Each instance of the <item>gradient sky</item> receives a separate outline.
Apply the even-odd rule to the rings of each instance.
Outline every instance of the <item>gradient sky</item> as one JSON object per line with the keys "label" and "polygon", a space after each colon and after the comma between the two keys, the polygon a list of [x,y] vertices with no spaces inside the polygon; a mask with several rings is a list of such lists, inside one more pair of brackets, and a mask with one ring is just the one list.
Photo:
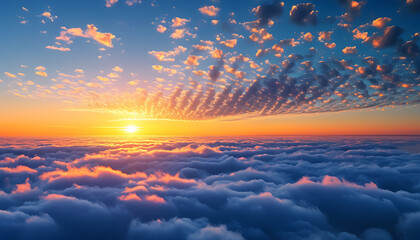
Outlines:
{"label": "gradient sky", "polygon": [[137,125],[143,134],[212,135],[305,134],[420,134],[419,78],[420,68],[420,51],[418,46],[420,14],[420,1],[283,1],[138,1],[134,0],[50,1],[9,0],[2,3],[0,33],[0,135],[71,135],[120,134],[126,125]]}

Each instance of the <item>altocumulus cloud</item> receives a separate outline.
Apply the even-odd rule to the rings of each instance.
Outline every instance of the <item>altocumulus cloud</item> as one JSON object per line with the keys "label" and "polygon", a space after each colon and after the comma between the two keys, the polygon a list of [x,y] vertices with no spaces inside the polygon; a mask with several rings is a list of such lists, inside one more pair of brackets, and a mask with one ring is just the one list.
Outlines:
{"label": "altocumulus cloud", "polygon": [[397,137],[391,138],[361,137],[335,138],[331,137],[315,138],[242,138],[238,139],[162,138],[145,138],[126,141],[113,139],[81,141],[74,147],[74,141],[51,139],[27,142],[16,145],[1,141],[0,156],[0,239],[233,239],[377,239],[418,239],[420,235],[418,228],[420,221],[420,154],[414,151],[420,142],[418,137]]}

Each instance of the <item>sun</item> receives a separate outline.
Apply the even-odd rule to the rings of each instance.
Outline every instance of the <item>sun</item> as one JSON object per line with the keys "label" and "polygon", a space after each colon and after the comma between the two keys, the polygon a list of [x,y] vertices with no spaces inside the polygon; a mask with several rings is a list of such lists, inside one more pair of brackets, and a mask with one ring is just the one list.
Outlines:
{"label": "sun", "polygon": [[137,132],[139,128],[138,127],[133,125],[128,125],[130,126],[126,126],[124,129],[126,132],[131,134]]}

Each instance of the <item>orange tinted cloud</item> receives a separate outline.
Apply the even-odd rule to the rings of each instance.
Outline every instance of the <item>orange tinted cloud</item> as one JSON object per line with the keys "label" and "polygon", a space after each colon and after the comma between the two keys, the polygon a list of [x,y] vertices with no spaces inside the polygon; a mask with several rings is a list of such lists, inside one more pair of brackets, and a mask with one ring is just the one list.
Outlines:
{"label": "orange tinted cloud", "polygon": [[61,32],[59,37],[56,38],[59,40],[69,41],[69,38],[65,35],[68,34],[74,36],[80,37],[89,38],[93,39],[99,43],[108,47],[113,47],[112,41],[115,37],[116,36],[110,33],[103,33],[96,31],[98,30],[93,24],[89,24],[87,25],[87,29],[88,30],[84,31],[80,28],[72,28],[68,29],[63,27],[63,30],[66,30]]}
{"label": "orange tinted cloud", "polygon": [[106,5],[104,6],[109,7],[110,7],[114,4],[118,2],[118,0],[106,0]]}
{"label": "orange tinted cloud", "polygon": [[372,22],[372,26],[379,28],[381,28],[385,27],[387,23],[391,21],[391,18],[385,17],[380,17],[382,18],[378,18]]}
{"label": "orange tinted cloud", "polygon": [[121,67],[117,66],[116,66],[111,70],[118,72],[123,72],[123,69]]}
{"label": "orange tinted cloud", "polygon": [[171,57],[173,57],[178,55],[181,53],[186,51],[187,50],[186,48],[182,46],[178,46],[172,51],[165,52],[163,51],[149,51],[149,54],[154,56],[154,57],[160,61],[174,61],[175,59]]}
{"label": "orange tinted cloud", "polygon": [[16,75],[8,72],[4,72],[4,74],[8,77],[12,78],[16,78]]}
{"label": "orange tinted cloud", "polygon": [[313,35],[309,32],[303,35],[303,39],[305,39],[307,41],[311,42],[313,39]]}
{"label": "orange tinted cloud", "polygon": [[326,41],[330,41],[331,39],[331,34],[334,32],[330,31],[321,31],[323,32],[319,32],[319,35],[318,40],[322,42]]}
{"label": "orange tinted cloud", "polygon": [[184,64],[191,66],[197,66],[199,65],[198,60],[198,59],[202,58],[201,57],[193,55],[189,55],[191,56],[188,56],[187,60],[184,61]]}
{"label": "orange tinted cloud", "polygon": [[161,33],[163,33],[168,29],[166,27],[162,25],[158,25],[157,29],[156,30]]}
{"label": "orange tinted cloud", "polygon": [[347,47],[342,50],[343,53],[346,54],[357,54],[358,52],[356,47],[354,46],[352,47]]}
{"label": "orange tinted cloud", "polygon": [[63,47],[50,46],[46,46],[47,49],[62,51],[67,52],[65,51],[69,51],[72,49]]}
{"label": "orange tinted cloud", "polygon": [[172,27],[177,27],[184,26],[187,22],[191,21],[190,20],[177,17],[176,17],[172,19]]}
{"label": "orange tinted cloud", "polygon": [[150,195],[146,196],[146,200],[149,201],[157,203],[166,203],[166,202],[163,198],[158,196],[154,194],[155,195]]}
{"label": "orange tinted cloud", "polygon": [[223,55],[223,51],[219,49],[217,49],[211,52],[212,58],[221,58]]}
{"label": "orange tinted cloud", "polygon": [[20,165],[18,165],[18,166],[14,168],[4,167],[0,167],[0,171],[2,171],[8,173],[24,173],[22,172],[31,173],[37,173],[38,171],[34,169],[32,169],[26,166]]}
{"label": "orange tinted cloud", "polygon": [[217,15],[220,10],[220,9],[212,5],[210,6],[205,6],[198,9],[201,13],[209,16],[217,16]]}
{"label": "orange tinted cloud", "polygon": [[48,194],[47,196],[43,197],[45,200],[51,200],[66,199],[72,199],[72,200],[76,199],[75,197],[71,197],[60,194]]}
{"label": "orange tinted cloud", "polygon": [[130,193],[130,194],[119,196],[121,197],[118,197],[119,200],[126,201],[140,201],[142,200],[138,195],[134,193]]}
{"label": "orange tinted cloud", "polygon": [[325,46],[328,48],[332,49],[336,47],[336,44],[334,43],[325,43]]}
{"label": "orange tinted cloud", "polygon": [[93,168],[81,167],[82,168],[69,167],[67,171],[65,170],[57,169],[54,171],[47,172],[42,174],[39,178],[42,180],[46,180],[50,182],[60,179],[69,179],[82,177],[86,177],[97,178],[100,176],[117,176],[128,179],[131,178],[144,178],[147,176],[145,173],[139,172],[132,174],[128,174],[124,173],[119,170],[115,170],[110,167],[98,166]]}
{"label": "orange tinted cloud", "polygon": [[219,43],[222,44],[226,46],[227,47],[231,48],[235,47],[237,43],[237,39],[232,39],[228,40],[222,41]]}
{"label": "orange tinted cloud", "polygon": [[24,193],[30,191],[31,189],[31,184],[29,182],[29,178],[27,178],[25,182],[26,183],[21,184],[17,184],[16,187],[16,189],[12,191],[12,194],[20,193]]}
{"label": "orange tinted cloud", "polygon": [[352,183],[344,179],[340,180],[340,179],[334,176],[325,175],[321,182],[315,182],[309,179],[310,178],[306,176],[302,177],[298,182],[294,183],[298,185],[311,184],[317,184],[327,186],[343,186],[359,188],[377,188],[376,184],[372,182],[367,183],[363,185],[359,185],[355,183]]}
{"label": "orange tinted cloud", "polygon": [[175,29],[173,33],[170,36],[171,38],[176,39],[180,39],[184,37],[187,30],[185,29]]}

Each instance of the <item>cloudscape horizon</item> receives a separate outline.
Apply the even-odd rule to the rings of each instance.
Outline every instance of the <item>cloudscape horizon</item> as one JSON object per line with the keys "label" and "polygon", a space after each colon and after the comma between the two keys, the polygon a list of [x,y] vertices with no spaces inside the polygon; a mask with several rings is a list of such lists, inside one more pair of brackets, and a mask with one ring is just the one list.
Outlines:
{"label": "cloudscape horizon", "polygon": [[49,0],[8,0],[1,3],[0,38],[0,240],[105,240],[278,240],[326,239],[331,240],[420,240],[420,27],[420,0],[88,0],[57,1]]}

